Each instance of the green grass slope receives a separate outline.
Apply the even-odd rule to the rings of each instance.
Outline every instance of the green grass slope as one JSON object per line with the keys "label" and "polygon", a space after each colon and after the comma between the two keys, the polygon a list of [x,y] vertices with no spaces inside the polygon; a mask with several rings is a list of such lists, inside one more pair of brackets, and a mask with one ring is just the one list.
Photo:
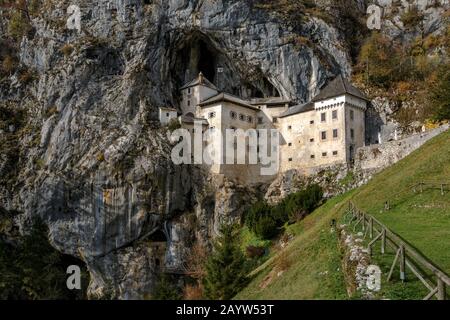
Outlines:
{"label": "green grass slope", "polygon": [[[374,216],[430,259],[445,272],[450,273],[450,131],[447,131],[434,139],[402,161],[379,174],[367,185],[356,192],[353,200],[359,208]],[[411,186],[421,181],[440,183],[447,183],[443,196],[438,188],[432,189],[425,186],[423,193],[415,192]],[[391,211],[383,211],[385,200],[391,201]]]}
{"label": "green grass slope", "polygon": [[[353,191],[330,200],[302,221],[290,227],[287,231],[295,235],[294,240],[284,249],[267,261],[252,273],[252,282],[237,295],[236,299],[347,299],[344,278],[341,269],[341,257],[336,234],[330,231],[330,223],[332,219],[340,220],[350,199],[361,209],[375,216],[436,264],[445,272],[450,273],[450,191],[448,186],[444,195],[438,190],[426,189],[420,194],[413,192],[410,186],[420,181],[450,182],[450,130],[432,140],[403,160],[378,174],[366,185]],[[383,296],[396,299],[421,298],[423,292],[417,293],[421,285],[411,279],[410,284],[389,284]],[[391,201],[392,210],[383,213],[385,200]],[[376,263],[389,268],[389,263],[381,258]]]}

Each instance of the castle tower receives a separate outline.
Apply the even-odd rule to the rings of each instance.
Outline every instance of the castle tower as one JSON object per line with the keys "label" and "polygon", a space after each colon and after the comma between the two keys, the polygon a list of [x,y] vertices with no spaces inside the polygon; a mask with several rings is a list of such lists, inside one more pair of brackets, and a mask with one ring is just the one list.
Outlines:
{"label": "castle tower", "polygon": [[181,109],[184,116],[189,113],[196,114],[196,108],[198,104],[218,94],[219,93],[219,89],[207,79],[206,79],[201,71],[197,77],[180,88],[181,93],[182,97],[181,104]]}

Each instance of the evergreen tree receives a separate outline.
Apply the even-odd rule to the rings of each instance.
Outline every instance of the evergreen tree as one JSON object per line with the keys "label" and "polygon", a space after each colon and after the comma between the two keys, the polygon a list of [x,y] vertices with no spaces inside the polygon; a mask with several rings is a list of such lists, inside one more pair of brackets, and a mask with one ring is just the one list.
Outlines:
{"label": "evergreen tree", "polygon": [[176,287],[172,278],[166,274],[162,274],[155,288],[154,293],[152,298],[155,300],[180,300],[181,298],[180,290]]}
{"label": "evergreen tree", "polygon": [[55,299],[85,299],[85,293],[87,276],[86,271],[82,269],[82,290],[71,291],[67,289],[66,282],[67,278],[66,269],[68,265],[75,264],[79,265],[79,260],[63,255],[52,247],[47,239],[48,229],[44,222],[40,218],[35,218],[32,225],[28,233],[14,241],[8,241],[0,233],[0,299],[13,299],[26,300],[33,299],[37,300],[42,299],[50,300]]}
{"label": "evergreen tree", "polygon": [[0,237],[0,300],[14,299],[16,300],[22,298],[21,293],[21,286],[20,271],[17,267],[13,262],[13,258],[15,254],[15,249],[9,244]]}
{"label": "evergreen tree", "polygon": [[234,295],[240,291],[247,281],[247,271],[245,258],[239,246],[239,238],[237,235],[237,228],[235,224],[224,224],[221,228],[220,235],[214,242],[212,255],[209,258],[206,265],[206,275],[203,281],[205,294],[207,298],[215,300],[230,300]]}
{"label": "evergreen tree", "polygon": [[248,211],[245,216],[245,223],[248,227],[251,230],[255,230],[259,221],[262,216],[270,215],[271,211],[271,207],[264,201],[260,201],[256,203],[248,210]]}
{"label": "evergreen tree", "polygon": [[21,271],[22,288],[27,297],[31,299],[60,299],[66,295],[67,291],[65,282],[67,277],[62,261],[62,255],[49,244],[47,236],[48,230],[44,222],[40,219],[36,218],[33,222],[33,226],[30,231],[29,234],[25,235],[21,243],[20,250],[16,255],[16,263]]}
{"label": "evergreen tree", "polygon": [[430,91],[430,101],[435,111],[435,119],[439,121],[446,120],[450,120],[450,65],[444,65],[439,73],[438,77],[438,81],[433,85]]}

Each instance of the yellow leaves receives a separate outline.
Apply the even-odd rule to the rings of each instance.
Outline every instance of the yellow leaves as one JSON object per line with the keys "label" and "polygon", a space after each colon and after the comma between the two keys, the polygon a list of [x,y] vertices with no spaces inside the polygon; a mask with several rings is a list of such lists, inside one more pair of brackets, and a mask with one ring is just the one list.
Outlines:
{"label": "yellow leaves", "polygon": [[17,63],[15,59],[12,56],[8,55],[7,55],[3,61],[2,65],[1,66],[2,71],[6,74],[12,74],[15,69],[17,65]]}
{"label": "yellow leaves", "polygon": [[105,161],[105,156],[103,152],[99,152],[96,157],[96,158],[98,162],[102,162]]}
{"label": "yellow leaves", "polygon": [[8,30],[9,35],[14,38],[19,40],[31,30],[31,26],[29,23],[28,19],[23,11],[19,10],[15,10],[12,14],[9,21]]}
{"label": "yellow leaves", "polygon": [[74,50],[74,47],[70,44],[64,44],[60,49],[60,51],[63,55],[67,57],[71,55],[71,54]]}
{"label": "yellow leaves", "polygon": [[431,119],[427,119],[426,121],[425,119],[424,125],[426,129],[427,130],[431,130],[436,128],[440,126],[440,123],[436,121]]}
{"label": "yellow leaves", "polygon": [[409,82],[401,81],[396,84],[396,86],[397,90],[400,94],[405,93],[412,90],[413,88],[412,84]]}

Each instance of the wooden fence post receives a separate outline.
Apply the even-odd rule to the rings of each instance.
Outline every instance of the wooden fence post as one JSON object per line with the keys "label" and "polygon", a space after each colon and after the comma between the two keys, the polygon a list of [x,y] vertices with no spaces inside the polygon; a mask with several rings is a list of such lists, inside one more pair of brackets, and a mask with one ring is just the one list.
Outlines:
{"label": "wooden fence post", "polygon": [[397,251],[392,264],[388,275],[387,278],[388,283],[390,281],[392,276],[400,254],[400,247]]}
{"label": "wooden fence post", "polygon": [[366,229],[366,224],[365,226],[366,219],[365,214],[366,213],[362,212],[362,231],[365,231]]}
{"label": "wooden fence post", "polygon": [[369,224],[369,236],[372,240],[373,236],[373,219],[374,218],[370,217]]}
{"label": "wooden fence post", "polygon": [[423,193],[423,183],[421,182],[419,183],[420,187],[420,193]]}
{"label": "wooden fence post", "polygon": [[445,300],[446,298],[446,285],[442,279],[440,278],[438,278],[437,281],[437,289],[438,287],[437,298],[439,300]]}
{"label": "wooden fence post", "polygon": [[399,255],[400,261],[400,278],[402,281],[403,283],[406,279],[405,266],[405,249],[403,245],[404,244],[400,245],[400,257]]}
{"label": "wooden fence post", "polygon": [[386,244],[386,231],[383,227],[382,233],[381,244],[381,253],[384,254],[385,254]]}
{"label": "wooden fence post", "polygon": [[444,184],[441,184],[441,195],[444,195]]}

